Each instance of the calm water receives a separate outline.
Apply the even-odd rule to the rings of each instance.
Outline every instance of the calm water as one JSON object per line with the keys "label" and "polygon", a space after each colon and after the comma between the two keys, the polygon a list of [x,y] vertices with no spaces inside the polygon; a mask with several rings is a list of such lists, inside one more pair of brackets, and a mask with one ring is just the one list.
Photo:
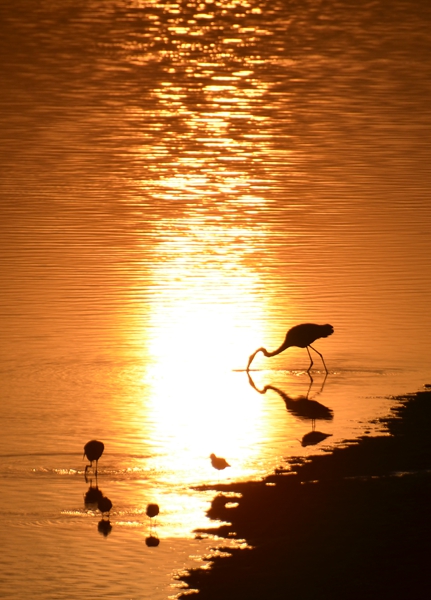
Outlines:
{"label": "calm water", "polygon": [[[1,354],[0,525],[2,533],[0,596],[6,599],[114,598],[162,600],[177,593],[174,576],[185,567],[200,564],[215,542],[195,539],[194,529],[209,525],[204,514],[212,495],[194,490],[197,484],[262,477],[293,455],[311,454],[358,435],[380,431],[375,419],[391,410],[390,395],[412,392],[431,379],[431,172],[430,168],[431,82],[431,4],[422,0],[399,0],[352,3],[345,0],[160,2],[149,0],[2,1],[0,8],[1,91],[0,95],[1,219]],[[258,355],[253,364],[252,387],[244,370],[250,353],[262,344],[276,349],[290,326],[305,321],[333,324],[335,336],[316,342],[331,372],[326,379],[317,360],[309,395],[332,410],[331,418],[317,421],[315,429],[331,435],[318,446],[301,446],[302,437],[313,429],[310,419],[296,411],[292,400],[309,392],[307,352],[294,348],[271,360]],[[84,480],[83,445],[92,437],[106,442],[96,484],[113,502],[108,536],[99,533],[100,513],[83,503],[90,484]],[[228,459],[232,468],[217,473],[207,457],[213,452]],[[144,512],[148,502],[158,502],[162,511],[153,526]],[[150,533],[161,541],[157,548],[145,545]]]}

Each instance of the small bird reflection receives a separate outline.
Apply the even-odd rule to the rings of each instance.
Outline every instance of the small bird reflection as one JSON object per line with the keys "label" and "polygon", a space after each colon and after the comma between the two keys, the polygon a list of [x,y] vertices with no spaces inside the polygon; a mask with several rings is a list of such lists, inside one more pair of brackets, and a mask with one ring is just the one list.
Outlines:
{"label": "small bird reflection", "polygon": [[154,535],[151,535],[146,538],[145,542],[148,547],[157,547],[160,543],[160,541],[158,537]]}
{"label": "small bird reflection", "polygon": [[322,354],[310,345],[318,339],[327,337],[333,334],[334,330],[333,326],[328,324],[322,325],[311,323],[305,323],[293,327],[288,330],[284,341],[279,348],[272,352],[268,351],[263,347],[258,348],[249,358],[247,369],[247,373],[256,354],[261,352],[267,357],[274,357],[290,347],[295,347],[306,348],[310,359],[310,363],[307,372],[309,372],[314,363],[310,352],[310,348],[319,355],[321,359],[327,375],[328,371]]}
{"label": "small bird reflection", "polygon": [[97,463],[96,464],[95,473],[97,478],[97,473],[98,461],[102,455],[104,450],[104,446],[103,442],[96,440],[91,440],[85,444],[83,458],[88,457],[86,458],[90,461],[90,465],[86,465],[85,470],[85,477],[87,481],[87,470],[93,467],[93,462]]}
{"label": "small bird reflection", "polygon": [[99,521],[98,526],[98,531],[105,537],[106,537],[110,534],[112,530],[112,526],[109,520],[110,519],[105,519],[101,518],[103,519]]}
{"label": "small bird reflection", "polygon": [[217,457],[213,452],[210,456],[212,466],[216,469],[219,470],[223,470],[226,468],[231,466],[225,459],[221,457]]}
{"label": "small bird reflection", "polygon": [[333,434],[328,434],[318,431],[313,430],[302,437],[301,444],[304,447],[312,445],[316,445],[332,435]]}

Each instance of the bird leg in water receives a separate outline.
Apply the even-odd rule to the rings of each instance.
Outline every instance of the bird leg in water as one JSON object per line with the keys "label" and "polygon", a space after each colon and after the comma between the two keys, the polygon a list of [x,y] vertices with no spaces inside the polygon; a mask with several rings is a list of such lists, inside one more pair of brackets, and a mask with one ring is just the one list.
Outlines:
{"label": "bird leg in water", "polygon": [[[322,354],[310,345],[309,348],[311,348],[313,350],[320,356],[326,372],[327,375],[328,373],[328,371]],[[311,361],[310,367],[309,367],[308,371],[310,371],[312,364],[313,366],[313,361],[312,361],[310,352],[308,351],[310,357]],[[308,350],[308,346],[307,349]]]}
{"label": "bird leg in water", "polygon": [[311,368],[313,365],[313,360],[308,346],[306,346],[306,349],[308,353],[310,360],[310,364],[308,369],[307,372],[308,373],[310,372]]}

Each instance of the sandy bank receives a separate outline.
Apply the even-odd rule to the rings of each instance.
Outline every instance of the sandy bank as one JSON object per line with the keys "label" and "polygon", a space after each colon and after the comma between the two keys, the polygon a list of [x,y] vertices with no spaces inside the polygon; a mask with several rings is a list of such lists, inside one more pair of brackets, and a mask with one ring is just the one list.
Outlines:
{"label": "sandy bank", "polygon": [[[222,537],[234,535],[253,546],[252,550],[234,550],[229,558],[217,557],[211,570],[193,570],[183,580],[199,592],[195,597],[203,600],[306,599],[371,599],[402,598],[429,599],[431,595],[428,572],[431,556],[431,391],[425,391],[402,398],[390,417],[383,421],[390,435],[373,438],[363,437],[354,445],[336,449],[333,453],[316,456],[307,462],[292,461],[294,473],[279,472],[261,482],[239,483],[212,487],[219,492],[212,504],[209,514],[212,518],[227,521],[232,525],[208,530]],[[231,500],[223,492],[239,492],[243,495],[236,508],[227,508],[225,504]]]}

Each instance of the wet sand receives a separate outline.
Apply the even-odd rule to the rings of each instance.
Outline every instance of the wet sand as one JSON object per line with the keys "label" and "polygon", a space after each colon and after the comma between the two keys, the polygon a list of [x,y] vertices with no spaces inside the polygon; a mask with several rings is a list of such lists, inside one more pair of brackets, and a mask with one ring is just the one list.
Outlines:
{"label": "wet sand", "polygon": [[[378,437],[363,437],[330,453],[317,455],[306,462],[291,460],[288,468],[259,482],[239,483],[211,487],[218,492],[211,506],[209,516],[232,524],[206,531],[222,537],[244,539],[254,548],[243,550],[229,550],[230,557],[216,557],[210,570],[196,569],[182,578],[190,588],[200,590],[195,597],[203,600],[280,599],[341,599],[430,598],[431,593],[428,573],[431,555],[431,392],[427,390],[410,396],[402,397],[388,418],[382,420],[389,434]],[[232,501],[231,491],[242,494],[237,507],[230,508],[225,505]]]}

